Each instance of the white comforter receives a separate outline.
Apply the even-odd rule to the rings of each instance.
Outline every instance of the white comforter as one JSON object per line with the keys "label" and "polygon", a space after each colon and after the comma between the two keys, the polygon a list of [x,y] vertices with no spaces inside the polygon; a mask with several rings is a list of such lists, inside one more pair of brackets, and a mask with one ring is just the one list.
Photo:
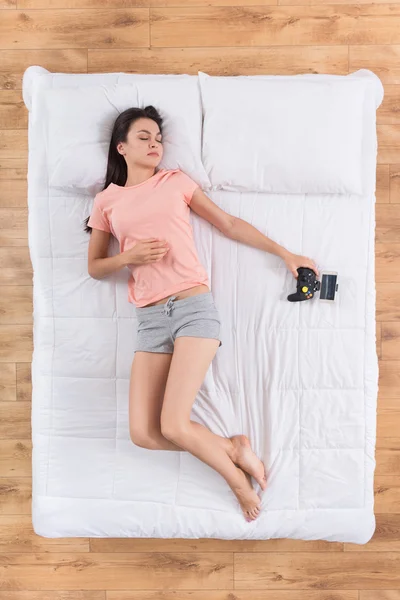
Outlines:
{"label": "white comforter", "polygon": [[[375,112],[383,97],[381,82],[371,71],[362,70],[349,76],[229,77],[107,74],[89,75],[54,74],[34,65],[24,73],[23,95],[29,114],[29,248],[34,271],[34,349],[32,367],[33,489],[32,503],[34,532],[45,537],[160,537],[244,539],[293,538],[367,543],[374,531],[373,487],[378,369],[375,345],[375,300],[374,255],[376,139]],[[135,307],[127,302],[127,269],[98,282],[87,274],[87,236],[82,222],[90,213],[93,197],[101,188],[112,124],[120,110],[149,103],[164,110],[166,133],[164,168],[183,168],[221,208],[245,220],[289,250],[313,258],[321,270],[339,271],[337,299],[331,306],[315,298],[307,302],[289,303],[285,297],[296,290],[296,281],[278,257],[230,239],[192,212],[191,216],[198,253],[209,274],[213,295],[222,317],[222,345],[212,363],[194,404],[192,418],[224,437],[245,432],[267,469],[268,485],[262,496],[262,511],[257,520],[247,524],[233,492],[219,474],[190,454],[147,450],[133,445],[128,434],[128,387],[136,333]],[[120,251],[115,239],[110,252]]]}

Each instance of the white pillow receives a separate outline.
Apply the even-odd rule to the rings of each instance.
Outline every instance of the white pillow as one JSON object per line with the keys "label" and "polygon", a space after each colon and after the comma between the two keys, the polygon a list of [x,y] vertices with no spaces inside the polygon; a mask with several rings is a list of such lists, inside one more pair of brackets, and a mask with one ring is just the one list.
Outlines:
{"label": "white pillow", "polygon": [[204,113],[202,157],[204,165],[214,189],[287,193],[346,193],[363,194],[363,131],[365,95],[370,88],[365,77],[312,75],[302,76],[253,76],[219,77],[198,72]]}
{"label": "white pillow", "polygon": [[180,168],[207,190],[211,185],[201,161],[202,115],[200,93],[196,76],[124,75],[124,81],[130,81],[129,85],[107,83],[74,87],[63,87],[44,89],[41,94],[47,114],[47,127],[49,183],[51,187],[95,194],[103,188],[106,173],[108,153],[113,124],[119,113],[130,107],[144,107],[151,104],[157,108],[163,118],[164,154],[159,168],[173,169]]}

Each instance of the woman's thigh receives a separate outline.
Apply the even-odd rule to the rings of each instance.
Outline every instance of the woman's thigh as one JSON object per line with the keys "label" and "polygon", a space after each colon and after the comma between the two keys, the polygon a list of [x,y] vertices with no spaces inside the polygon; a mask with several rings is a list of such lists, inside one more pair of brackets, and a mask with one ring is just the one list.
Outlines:
{"label": "woman's thigh", "polygon": [[145,442],[156,434],[159,435],[161,431],[160,424],[160,419],[165,389],[172,357],[172,353],[164,353],[136,351],[132,362],[129,393],[129,422],[131,439],[137,443]]}
{"label": "woman's thigh", "polygon": [[210,365],[218,349],[220,341],[218,338],[209,338],[189,336],[178,336],[175,341],[174,351],[163,397],[163,402],[161,416],[161,430],[164,436],[170,439],[170,434],[178,432],[189,424],[193,404]]}

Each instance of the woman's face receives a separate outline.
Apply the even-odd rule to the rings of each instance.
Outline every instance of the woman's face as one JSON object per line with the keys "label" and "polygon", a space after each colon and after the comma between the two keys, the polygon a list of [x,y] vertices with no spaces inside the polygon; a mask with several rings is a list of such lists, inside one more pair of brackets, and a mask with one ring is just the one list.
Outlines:
{"label": "woman's face", "polygon": [[136,166],[155,167],[161,162],[163,155],[162,135],[156,122],[151,119],[145,118],[140,118],[133,123],[129,130],[127,138],[127,143],[122,142],[118,144],[117,149],[120,153],[124,155],[128,165],[132,167]]}

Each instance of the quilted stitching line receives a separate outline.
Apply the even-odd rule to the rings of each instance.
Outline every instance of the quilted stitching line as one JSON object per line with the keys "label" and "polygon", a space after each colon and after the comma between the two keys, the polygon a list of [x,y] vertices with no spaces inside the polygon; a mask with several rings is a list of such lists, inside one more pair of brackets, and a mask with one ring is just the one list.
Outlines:
{"label": "quilted stitching line", "polygon": [[[169,318],[169,311],[170,313],[169,307],[173,305],[169,298],[168,303],[164,303],[164,309],[162,313],[162,317],[166,319],[168,324],[169,331],[172,344],[174,344],[172,326],[172,319]],[[178,454],[178,473],[176,485],[175,493],[173,501],[173,505],[175,508],[177,499],[180,480],[181,476],[182,458],[182,450],[176,454]],[[167,309],[166,311],[166,307],[168,307]]]}
{"label": "quilted stitching line", "polygon": [[[299,434],[298,465],[298,502],[297,507],[300,511],[300,497],[301,475],[301,401],[304,391],[305,390],[300,389],[300,338],[301,340],[300,331],[301,303],[297,302],[298,317],[297,340],[297,364],[298,408],[298,430]],[[304,230],[304,219],[305,215],[307,194],[304,194],[303,199],[302,221],[301,228],[301,239],[300,244],[301,250],[301,254],[303,254]]]}
{"label": "quilted stitching line", "polygon": [[[117,273],[113,273],[114,291],[114,307],[116,318],[116,338],[115,361],[115,406],[116,410],[115,417],[115,448],[114,461],[115,459],[114,467],[112,485],[111,497],[114,498],[115,484],[116,473],[117,465],[117,457],[118,451],[117,447],[118,441],[117,434],[118,436],[118,406],[117,383],[117,376],[118,354],[119,330],[119,321],[117,307]],[[120,75],[117,75],[116,85],[118,85],[120,79]],[[110,228],[115,238],[116,238],[112,225],[110,223]],[[107,99],[112,106],[116,108],[111,102],[107,94],[106,95]],[[129,403],[129,396],[128,398],[128,405]],[[103,210],[103,216],[105,216]]]}
{"label": "quilted stitching line", "polygon": [[[117,311],[117,302],[116,298],[117,292],[117,280],[116,273],[113,274],[114,290],[115,313],[116,315],[116,337],[115,360],[115,402],[116,406],[115,421],[115,452],[114,457],[115,461],[114,468],[112,484],[112,490],[111,495],[114,499],[115,481],[116,475],[117,457],[118,451],[117,447],[118,421],[118,406],[117,383],[117,376],[118,354],[119,328],[118,316]],[[128,399],[128,405],[129,403],[129,397]]]}
{"label": "quilted stitching line", "polygon": [[[243,424],[242,403],[242,399],[240,393],[241,388],[240,383],[240,374],[238,354],[238,338],[237,334],[238,312],[238,277],[240,266],[239,259],[238,259],[240,250],[238,241],[235,242],[236,250],[236,261],[237,269],[236,267],[235,288],[235,324],[234,328],[235,336],[235,355],[236,369],[237,381],[238,399],[239,397],[238,406],[238,410],[240,418],[240,427],[239,431],[243,432]],[[242,199],[242,193],[239,192],[239,218],[241,213]]]}

